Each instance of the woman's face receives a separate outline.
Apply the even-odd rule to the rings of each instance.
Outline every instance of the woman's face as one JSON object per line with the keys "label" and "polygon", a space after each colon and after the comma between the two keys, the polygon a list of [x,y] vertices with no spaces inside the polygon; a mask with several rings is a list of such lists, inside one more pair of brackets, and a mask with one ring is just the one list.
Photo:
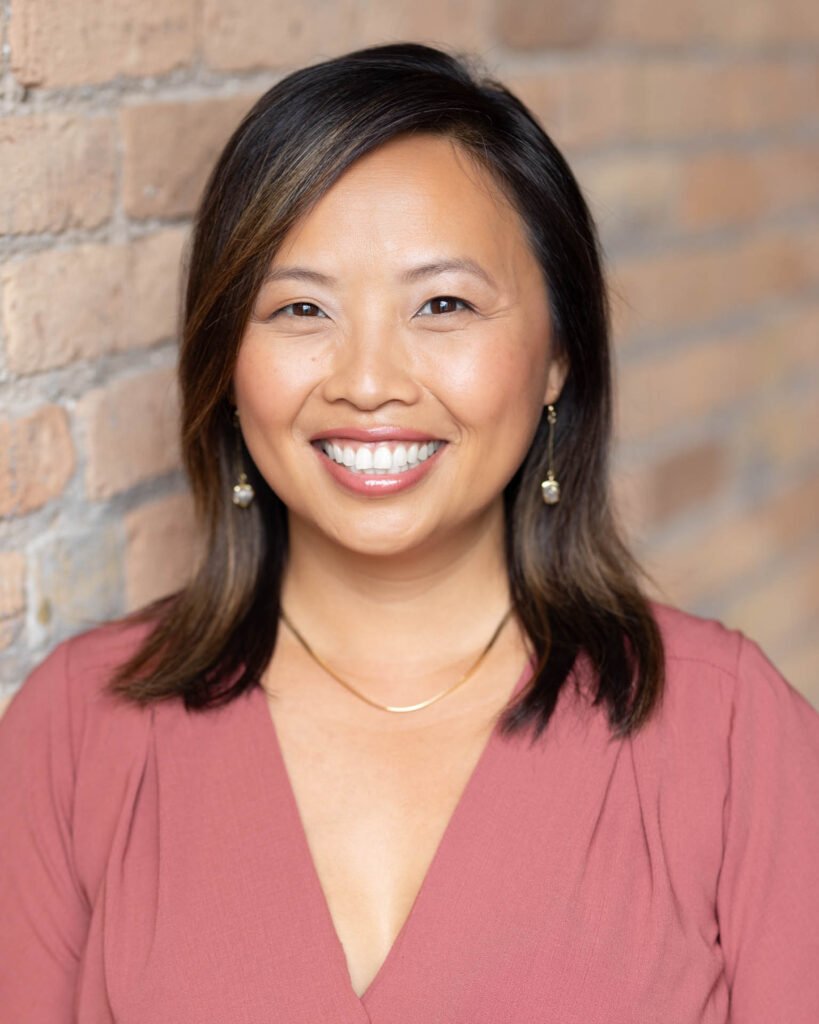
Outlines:
{"label": "woman's face", "polygon": [[[504,487],[525,457],[545,404],[556,400],[563,382],[563,368],[552,358],[547,293],[540,267],[527,244],[522,223],[489,176],[447,137],[421,135],[395,139],[355,162],[291,231],[274,259],[242,339],[234,377],[234,393],[247,446],[260,472],[297,520],[352,550],[374,554],[400,553],[478,526],[480,518],[499,511]],[[415,437],[363,439],[349,434],[381,427],[414,432]],[[427,441],[442,442],[428,462],[420,460],[431,451]]]}

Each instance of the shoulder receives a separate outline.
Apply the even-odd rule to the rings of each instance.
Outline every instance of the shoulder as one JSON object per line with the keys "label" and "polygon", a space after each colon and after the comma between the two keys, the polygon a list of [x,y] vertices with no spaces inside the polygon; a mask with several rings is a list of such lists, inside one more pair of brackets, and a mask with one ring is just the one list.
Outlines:
{"label": "shoulder", "polygon": [[106,623],[57,644],[46,657],[37,664],[11,698],[0,721],[0,727],[6,732],[14,730],[20,733],[50,733],[54,738],[64,737],[76,751],[90,723],[96,718],[113,716],[124,725],[139,718],[139,709],[109,695],[105,687],[115,670],[136,651],[150,630],[148,624],[124,620]]}
{"label": "shoulder", "polygon": [[658,726],[695,730],[700,735],[710,734],[724,742],[736,728],[770,730],[790,728],[795,720],[800,720],[805,728],[816,731],[819,726],[819,714],[799,691],[785,678],[756,641],[738,629],[728,627],[718,620],[694,614],[661,602],[652,601],[651,606],[662,635],[666,658],[666,684]]}
{"label": "shoulder", "polygon": [[99,699],[101,691],[117,669],[135,653],[150,633],[151,627],[146,621],[124,619],[112,621],[74,636],[56,647],[52,656],[62,661],[66,675],[74,692],[78,699],[91,701]]}
{"label": "shoulder", "polygon": [[66,835],[72,866],[87,899],[95,900],[118,823],[128,811],[130,787],[141,778],[150,754],[154,715],[152,706],[142,707],[111,694],[105,687],[116,668],[135,652],[151,627],[131,622],[110,622],[60,643],[31,672],[14,695],[0,721],[0,809],[5,820],[21,823],[17,831],[57,838],[61,851]]}
{"label": "shoulder", "polygon": [[[752,638],[715,620],[652,601],[652,607],[666,649],[665,682],[661,700],[646,723],[626,743],[626,761],[633,771],[643,812],[660,822],[667,834],[687,837],[681,848],[692,865],[714,864],[714,837],[722,837],[729,806],[734,820],[755,821],[773,789],[778,794],[775,803],[793,802],[802,816],[819,796],[819,714],[783,676]],[[678,871],[689,872],[692,866],[678,866]],[[693,833],[690,822],[699,822]]]}
{"label": "shoulder", "polygon": [[650,604],[663,638],[666,658],[677,665],[673,667],[696,675],[696,665],[708,666],[732,678],[736,675],[738,657],[743,635],[739,630],[727,627],[717,619],[705,617],[659,601],[651,601]]}

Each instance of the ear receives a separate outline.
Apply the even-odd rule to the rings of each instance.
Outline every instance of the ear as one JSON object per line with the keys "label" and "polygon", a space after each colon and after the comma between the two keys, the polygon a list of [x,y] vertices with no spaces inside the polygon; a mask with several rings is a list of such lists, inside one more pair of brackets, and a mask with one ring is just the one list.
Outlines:
{"label": "ear", "polygon": [[547,377],[547,383],[544,395],[544,406],[555,403],[558,399],[562,391],[568,371],[569,367],[568,361],[564,354],[559,354],[552,357],[549,367]]}

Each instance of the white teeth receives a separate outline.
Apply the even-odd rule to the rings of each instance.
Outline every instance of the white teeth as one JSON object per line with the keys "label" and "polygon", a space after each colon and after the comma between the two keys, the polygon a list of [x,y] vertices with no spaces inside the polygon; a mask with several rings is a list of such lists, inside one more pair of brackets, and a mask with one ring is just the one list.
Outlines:
{"label": "white teeth", "polygon": [[[393,459],[389,448],[385,446],[381,446],[376,449],[372,459],[372,466],[364,466],[361,468],[389,469],[392,467]],[[358,458],[355,466],[359,467]]]}
{"label": "white teeth", "polygon": [[342,447],[328,440],[320,441],[320,446],[329,458],[353,471],[374,474],[404,472],[424,461],[440,448],[443,442],[439,441],[426,443],[419,446],[416,442],[407,447],[399,443],[393,451],[386,443],[373,448],[363,445],[355,449],[351,446]]}
{"label": "white teeth", "polygon": [[355,468],[358,470],[369,470],[373,468],[373,454],[371,450],[363,446],[357,450],[355,460]]}

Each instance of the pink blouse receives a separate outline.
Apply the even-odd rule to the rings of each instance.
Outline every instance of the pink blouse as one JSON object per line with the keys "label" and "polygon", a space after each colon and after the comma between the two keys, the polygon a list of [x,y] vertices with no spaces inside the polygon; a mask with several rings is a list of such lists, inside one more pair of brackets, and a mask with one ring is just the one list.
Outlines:
{"label": "pink blouse", "polygon": [[[656,718],[630,740],[611,741],[604,714],[566,686],[552,722],[537,744],[493,732],[457,804],[406,922],[368,991],[357,998],[311,857],[264,693],[257,686],[224,708],[187,713],[179,700],[140,709],[103,694],[103,680],[139,639],[140,629],[104,626],[60,645],[26,680],[0,721],[0,1017],[12,1024],[537,1024],[815,1024],[819,1021],[819,715],[744,634],[663,604],[654,605],[669,653],[667,692]],[[516,682],[516,693],[532,675],[528,664]]]}

